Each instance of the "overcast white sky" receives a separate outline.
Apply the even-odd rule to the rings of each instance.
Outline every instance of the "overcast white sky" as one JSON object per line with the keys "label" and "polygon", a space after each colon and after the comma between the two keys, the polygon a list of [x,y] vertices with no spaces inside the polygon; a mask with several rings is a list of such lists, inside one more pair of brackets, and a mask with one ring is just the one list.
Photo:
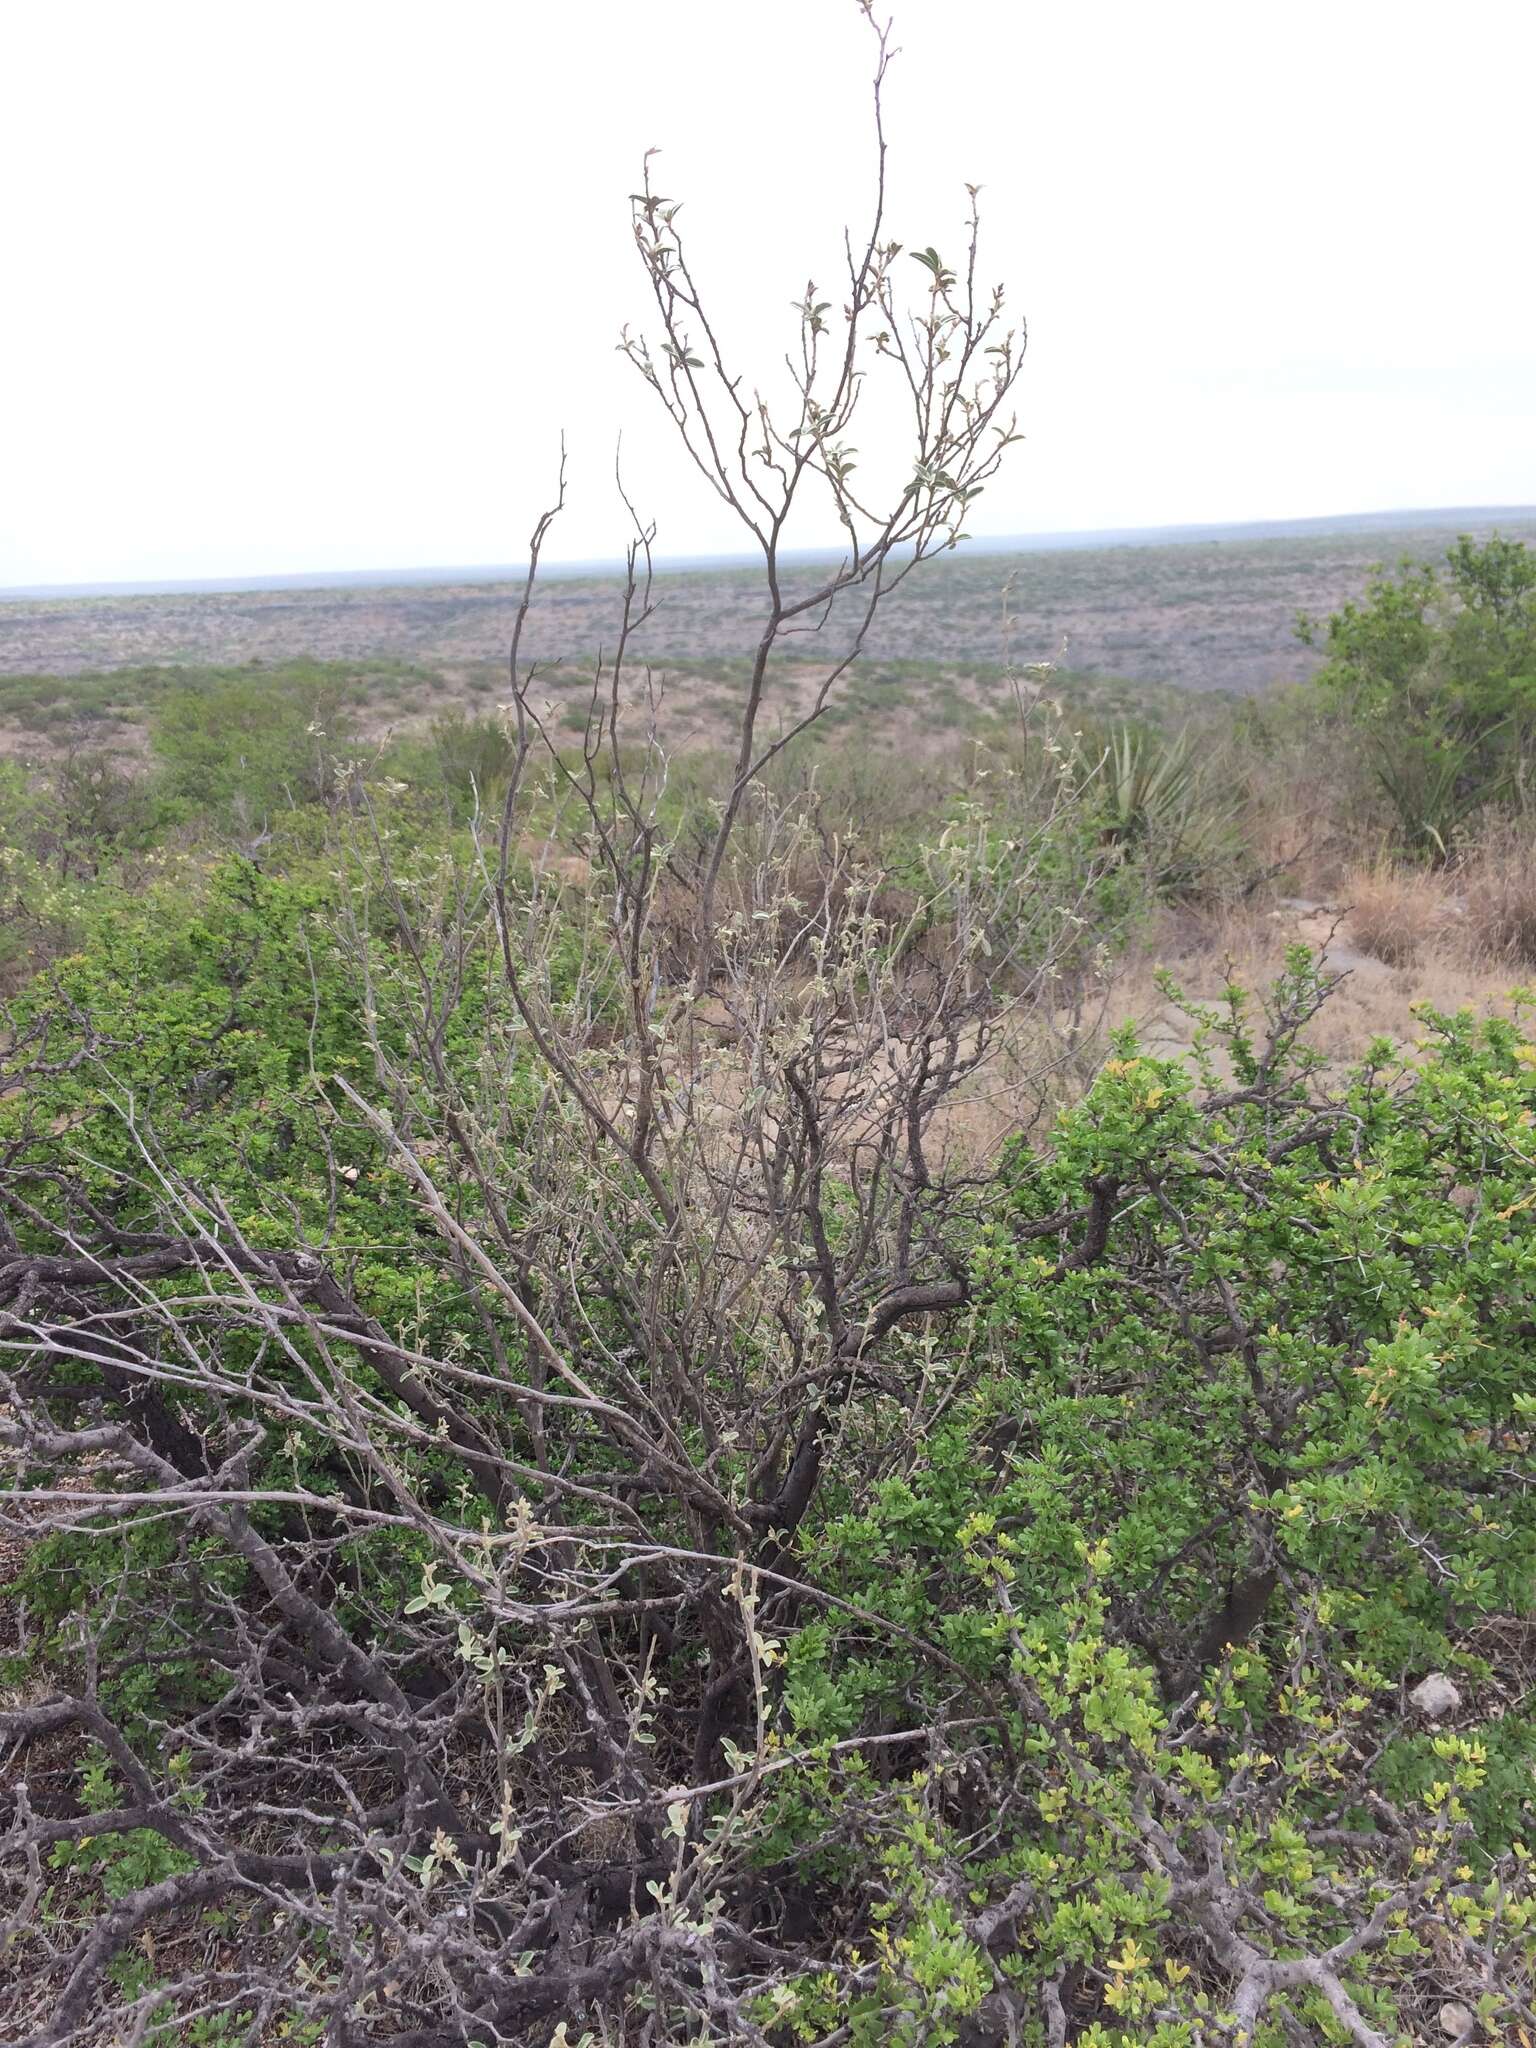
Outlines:
{"label": "overcast white sky", "polygon": [[[0,393],[0,585],[516,560],[547,486],[562,425],[571,444],[572,504],[550,552],[565,559],[613,555],[626,537],[610,483],[615,435],[624,425],[627,477],[670,554],[732,549],[741,541],[662,436],[613,340],[647,305],[625,204],[644,148],[659,144],[661,188],[687,200],[695,250],[749,374],[772,371],[807,272],[833,277],[841,222],[860,217],[868,185],[868,31],[843,0],[8,0],[0,10]],[[1536,500],[1536,268],[1530,257],[1536,5],[1497,0],[1457,9],[1402,0],[1095,0],[894,0],[901,55],[888,84],[896,236],[954,249],[966,178],[984,184],[989,272],[1005,280],[1032,333],[1020,404],[1026,442],[972,524],[993,533]]]}

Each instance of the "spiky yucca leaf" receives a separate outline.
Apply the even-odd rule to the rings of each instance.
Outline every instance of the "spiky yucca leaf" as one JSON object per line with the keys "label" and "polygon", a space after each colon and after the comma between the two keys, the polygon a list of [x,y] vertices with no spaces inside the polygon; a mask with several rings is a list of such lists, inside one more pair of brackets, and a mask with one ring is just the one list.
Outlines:
{"label": "spiky yucca leaf", "polygon": [[1171,736],[1125,726],[1112,734],[1096,757],[1084,756],[1088,799],[1097,807],[1105,839],[1141,864],[1160,893],[1187,896],[1210,886],[1239,857],[1240,841],[1237,826],[1240,801],[1236,791],[1224,783],[1188,729]]}

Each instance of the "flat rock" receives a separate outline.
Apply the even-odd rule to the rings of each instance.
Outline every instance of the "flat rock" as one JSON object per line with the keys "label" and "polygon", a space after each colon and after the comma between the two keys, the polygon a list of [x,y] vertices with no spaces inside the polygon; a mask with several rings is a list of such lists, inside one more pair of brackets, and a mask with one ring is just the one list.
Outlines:
{"label": "flat rock", "polygon": [[1461,1692],[1446,1674],[1432,1672],[1408,1693],[1408,1700],[1417,1712],[1431,1718],[1442,1719],[1456,1711],[1462,1704]]}

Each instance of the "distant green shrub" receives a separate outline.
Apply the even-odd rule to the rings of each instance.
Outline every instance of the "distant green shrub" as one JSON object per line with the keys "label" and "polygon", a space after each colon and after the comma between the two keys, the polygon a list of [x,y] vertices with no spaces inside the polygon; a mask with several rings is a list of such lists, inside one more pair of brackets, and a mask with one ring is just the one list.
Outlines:
{"label": "distant green shrub", "polygon": [[1395,573],[1377,572],[1362,603],[1349,603],[1323,623],[1304,617],[1298,626],[1303,640],[1327,654],[1316,686],[1343,712],[1363,745],[1403,850],[1444,860],[1475,814],[1488,804],[1527,796],[1536,754],[1536,558],[1523,543],[1495,537],[1480,545],[1463,536],[1448,552],[1443,568],[1404,560]]}
{"label": "distant green shrub", "polygon": [[262,825],[277,811],[325,798],[336,787],[338,754],[352,735],[349,690],[334,672],[318,665],[294,665],[281,670],[219,673],[171,688],[153,707],[149,734],[164,793],[195,811],[211,814],[221,822],[241,826]]}
{"label": "distant green shrub", "polygon": [[491,715],[471,715],[456,710],[433,721],[429,736],[435,770],[454,797],[467,805],[482,800],[504,785],[516,758],[516,743],[504,719]]}

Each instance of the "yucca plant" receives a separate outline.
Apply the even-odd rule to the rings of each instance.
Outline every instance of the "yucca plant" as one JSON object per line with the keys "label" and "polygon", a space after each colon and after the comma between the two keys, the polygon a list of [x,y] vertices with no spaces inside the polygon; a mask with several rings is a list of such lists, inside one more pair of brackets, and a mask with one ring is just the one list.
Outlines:
{"label": "yucca plant", "polygon": [[1372,733],[1372,759],[1376,780],[1392,809],[1401,846],[1409,855],[1438,864],[1449,862],[1468,823],[1492,796],[1500,795],[1507,783],[1490,770],[1478,775],[1473,746],[1445,732],[1428,737],[1400,730],[1390,731],[1383,725]]}
{"label": "yucca plant", "polygon": [[1171,736],[1125,725],[1110,735],[1094,753],[1087,745],[1081,750],[1086,793],[1099,818],[1103,840],[1140,865],[1160,895],[1187,896],[1201,892],[1238,859],[1241,847],[1237,828],[1240,800],[1236,790],[1222,781],[1188,729]]}

